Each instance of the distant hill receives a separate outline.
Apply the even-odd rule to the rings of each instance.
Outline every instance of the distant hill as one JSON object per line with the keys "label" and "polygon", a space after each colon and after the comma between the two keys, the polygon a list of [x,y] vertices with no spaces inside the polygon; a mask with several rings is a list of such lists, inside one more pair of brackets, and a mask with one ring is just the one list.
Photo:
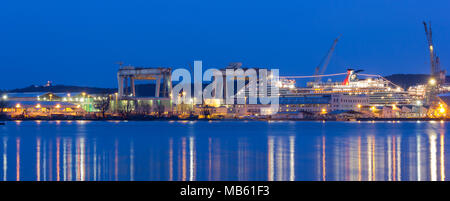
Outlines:
{"label": "distant hill", "polygon": [[[41,86],[31,85],[32,86],[5,91],[12,93],[35,92],[43,92],[64,93],[68,93],[85,92],[89,94],[112,94],[118,92],[117,88],[104,88],[92,87],[78,86],[62,85],[48,86],[50,87],[45,86]],[[136,92],[137,96],[146,97],[153,97],[155,94],[155,84],[136,84]],[[161,89],[162,91],[162,84]]]}
{"label": "distant hill", "polygon": [[25,92],[47,92],[60,93],[64,93],[73,92],[71,93],[80,92],[85,92],[89,94],[108,94],[117,92],[117,89],[111,88],[86,87],[76,86],[61,85],[49,86],[39,86],[33,85],[23,88],[22,88],[10,90],[8,92],[16,93]]}
{"label": "distant hill", "polygon": [[[402,87],[407,90],[410,86],[421,84],[425,84],[428,82],[430,75],[426,74],[392,74],[394,75],[385,76],[385,78],[398,85]],[[450,80],[450,76],[447,76],[446,78],[446,82],[449,82]]]}
{"label": "distant hill", "polygon": [[[34,92],[43,92],[64,93],[68,93],[85,92],[89,94],[112,94],[118,92],[117,88],[106,88],[90,87],[76,86],[62,85],[48,86],[50,87],[44,86],[39,86],[34,85],[23,88],[15,89],[7,91],[11,93]],[[136,84],[136,92],[137,96],[146,97],[153,97],[155,94],[154,89],[155,91],[155,84]],[[162,84],[161,87],[162,90]]]}

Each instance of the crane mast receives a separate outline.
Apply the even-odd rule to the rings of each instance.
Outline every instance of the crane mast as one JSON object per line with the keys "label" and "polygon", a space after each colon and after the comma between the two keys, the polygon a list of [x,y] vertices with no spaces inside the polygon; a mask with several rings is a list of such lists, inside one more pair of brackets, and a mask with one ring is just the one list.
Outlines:
{"label": "crane mast", "polygon": [[446,76],[446,72],[445,70],[441,70],[440,65],[440,60],[436,53],[435,47],[433,43],[432,36],[432,34],[431,23],[427,24],[424,20],[423,25],[424,25],[427,42],[430,56],[430,73],[431,77],[426,89],[426,103],[430,104],[431,105],[436,105],[438,101],[437,96],[439,92],[439,87],[440,85],[445,83]]}
{"label": "crane mast", "polygon": [[[315,71],[314,76],[321,75],[323,75],[329,63],[335,48],[337,44],[338,40],[340,37],[339,35],[334,41],[326,56],[324,57],[320,63],[315,69]],[[314,82],[319,82],[321,81],[321,77],[319,76],[314,78],[313,79]]]}
{"label": "crane mast", "polygon": [[439,74],[439,70],[437,65],[437,61],[436,54],[434,50],[434,47],[432,39],[432,33],[431,24],[428,26],[426,22],[423,22],[425,30],[428,46],[430,53],[430,72],[432,77],[437,77],[435,76]]}

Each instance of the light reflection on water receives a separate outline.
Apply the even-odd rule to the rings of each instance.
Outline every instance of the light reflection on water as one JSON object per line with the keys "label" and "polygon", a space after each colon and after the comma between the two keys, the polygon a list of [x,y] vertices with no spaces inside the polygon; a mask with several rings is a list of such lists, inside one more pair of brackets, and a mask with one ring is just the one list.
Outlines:
{"label": "light reflection on water", "polygon": [[8,122],[0,128],[0,161],[2,165],[0,176],[1,180],[71,181],[102,180],[254,180],[284,181],[303,180],[348,180],[365,181],[386,180],[390,181],[413,180],[430,180],[435,181],[446,180],[446,170],[445,152],[448,148],[447,137],[447,123],[441,122],[285,122],[205,122],[116,122],[62,121],[47,122],[43,121]]}

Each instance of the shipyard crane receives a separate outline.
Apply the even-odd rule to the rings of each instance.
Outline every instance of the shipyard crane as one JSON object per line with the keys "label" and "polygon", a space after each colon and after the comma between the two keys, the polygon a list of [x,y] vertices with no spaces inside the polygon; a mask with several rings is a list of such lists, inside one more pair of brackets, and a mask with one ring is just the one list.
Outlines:
{"label": "shipyard crane", "polygon": [[342,36],[340,34],[334,41],[326,56],[324,57],[320,63],[315,69],[314,77],[315,75],[316,77],[312,80],[315,82],[320,82],[321,80],[321,76],[317,76],[318,75],[323,75],[330,61],[331,57],[333,53],[339,38]]}
{"label": "shipyard crane", "polygon": [[436,56],[436,53],[434,49],[434,45],[432,39],[432,34],[431,23],[429,23],[429,27],[426,22],[423,22],[427,39],[427,41],[430,53],[430,62],[431,68],[430,70],[431,76],[436,78],[439,79],[440,68],[439,63],[439,57]]}
{"label": "shipyard crane", "polygon": [[436,53],[432,38],[432,34],[431,23],[428,24],[424,21],[423,23],[427,40],[428,46],[430,53],[430,65],[431,69],[430,70],[431,78],[426,88],[426,94],[425,98],[426,103],[432,105],[436,105],[438,102],[437,97],[438,92],[439,94],[439,87],[440,85],[445,83],[446,76],[446,72],[445,70],[441,70],[440,66],[440,62],[439,58]]}

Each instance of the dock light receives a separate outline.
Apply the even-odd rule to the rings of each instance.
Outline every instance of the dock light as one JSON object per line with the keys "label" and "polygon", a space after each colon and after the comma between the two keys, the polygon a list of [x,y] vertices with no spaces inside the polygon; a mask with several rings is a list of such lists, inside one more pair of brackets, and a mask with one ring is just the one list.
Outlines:
{"label": "dock light", "polygon": [[20,103],[17,103],[15,107],[18,108],[22,107],[21,106]]}
{"label": "dock light", "polygon": [[34,107],[37,108],[41,108],[41,106],[42,105],[38,104]]}
{"label": "dock light", "polygon": [[432,77],[429,81],[430,86],[431,85],[435,85],[436,84],[436,80],[433,78]]}
{"label": "dock light", "polygon": [[58,104],[57,103],[56,108],[60,108],[61,106],[62,105]]}

